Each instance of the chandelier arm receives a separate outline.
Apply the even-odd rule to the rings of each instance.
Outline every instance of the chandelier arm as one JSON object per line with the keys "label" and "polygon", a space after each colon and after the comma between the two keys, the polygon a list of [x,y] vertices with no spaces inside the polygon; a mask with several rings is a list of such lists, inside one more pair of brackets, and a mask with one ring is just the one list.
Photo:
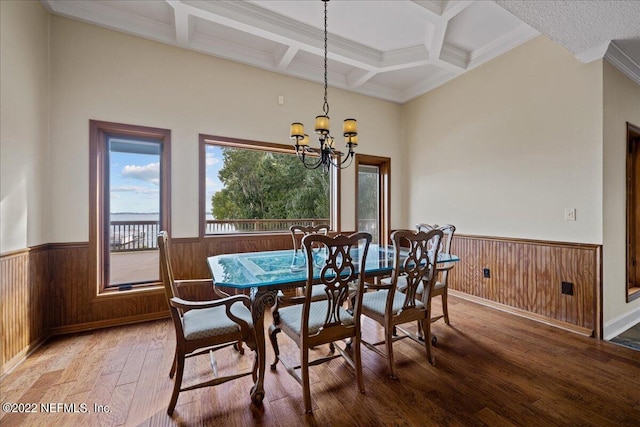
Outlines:
{"label": "chandelier arm", "polygon": [[305,160],[302,161],[303,165],[306,169],[314,170],[317,169],[324,164],[321,160],[322,159],[318,159],[317,161],[309,163]]}
{"label": "chandelier arm", "polygon": [[[352,162],[354,157],[354,151],[349,151],[346,155],[341,153],[336,152],[332,152],[332,154],[328,158],[328,163],[335,167],[340,169],[344,169],[350,166]],[[340,160],[339,160],[342,156],[346,156]]]}
{"label": "chandelier arm", "polygon": [[306,152],[310,152],[318,155],[317,149],[307,148],[308,149],[302,148],[300,151],[296,150],[297,157],[300,159],[306,169],[316,169],[324,163],[321,155],[315,160],[309,162],[309,157],[305,156]]}

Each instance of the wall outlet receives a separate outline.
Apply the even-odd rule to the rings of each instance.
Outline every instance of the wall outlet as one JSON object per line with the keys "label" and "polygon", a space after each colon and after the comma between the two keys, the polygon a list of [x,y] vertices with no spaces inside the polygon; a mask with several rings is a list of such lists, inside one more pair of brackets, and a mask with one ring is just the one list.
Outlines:
{"label": "wall outlet", "polygon": [[568,295],[572,295],[574,294],[573,289],[573,283],[569,282],[565,282],[563,281],[561,285],[561,290],[562,294]]}
{"label": "wall outlet", "polygon": [[565,211],[565,221],[576,221],[576,209],[574,208],[566,208]]}
{"label": "wall outlet", "polygon": [[490,278],[490,269],[488,268],[483,268],[483,277],[486,278]]}

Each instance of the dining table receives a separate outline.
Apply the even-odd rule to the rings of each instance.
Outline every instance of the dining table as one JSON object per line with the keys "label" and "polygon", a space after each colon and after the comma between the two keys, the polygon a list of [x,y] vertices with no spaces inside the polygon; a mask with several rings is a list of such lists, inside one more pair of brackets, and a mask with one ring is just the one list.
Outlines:
{"label": "dining table", "polygon": [[[256,348],[258,360],[258,377],[250,392],[251,400],[255,403],[260,403],[264,397],[264,383],[266,363],[264,321],[265,310],[275,304],[278,291],[294,288],[304,285],[307,280],[306,255],[302,250],[283,250],[222,254],[208,257],[208,263],[215,286],[240,293],[248,292],[251,302],[251,312],[256,332]],[[393,246],[387,245],[370,244],[365,263],[365,277],[370,278],[386,276],[391,274],[394,265],[395,251]],[[314,250],[314,276],[318,279],[324,254],[322,250]],[[437,261],[439,265],[456,262],[460,259],[456,255],[439,254]],[[362,258],[363,247],[352,249],[351,256],[355,264]],[[401,261],[404,252],[400,252]]]}

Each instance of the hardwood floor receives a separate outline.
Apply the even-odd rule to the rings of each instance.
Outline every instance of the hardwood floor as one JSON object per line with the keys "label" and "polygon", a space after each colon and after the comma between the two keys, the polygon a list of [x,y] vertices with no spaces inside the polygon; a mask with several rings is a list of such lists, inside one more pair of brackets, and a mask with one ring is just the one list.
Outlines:
{"label": "hardwood floor", "polygon": [[[601,342],[450,296],[449,307],[452,327],[438,321],[432,326],[439,343],[435,349],[436,366],[427,363],[424,348],[407,339],[395,344],[398,380],[388,379],[386,360],[362,347],[366,394],[358,393],[353,372],[341,359],[311,368],[311,391],[314,407],[313,414],[304,414],[301,386],[282,369],[267,373],[265,382],[266,396],[262,407],[251,406],[248,394],[252,384],[250,376],[215,387],[180,393],[173,420],[165,414],[173,383],[167,376],[173,357],[174,332],[169,319],[53,338],[2,380],[0,394],[2,403],[35,403],[36,413],[22,414],[1,412],[0,422],[3,426],[70,425],[108,426],[219,425],[264,425],[443,426],[638,426],[640,422],[640,352],[607,342]],[[242,357],[229,348],[217,356],[220,373],[238,366],[249,369],[253,360],[249,351]],[[210,370],[208,357],[200,357],[187,361],[184,384]],[[279,337],[283,357],[298,358],[297,347],[285,337]],[[364,335],[371,340],[382,335],[382,329],[366,318],[363,323]],[[268,344],[268,364],[273,360],[272,350]],[[43,413],[47,407],[58,412]]]}

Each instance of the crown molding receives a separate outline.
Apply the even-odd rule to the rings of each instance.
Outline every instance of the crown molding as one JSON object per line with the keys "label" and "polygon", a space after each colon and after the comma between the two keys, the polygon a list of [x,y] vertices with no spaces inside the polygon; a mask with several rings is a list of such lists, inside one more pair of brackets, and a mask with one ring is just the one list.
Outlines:
{"label": "crown molding", "polygon": [[604,59],[628,77],[636,83],[640,85],[640,64],[636,63],[619,48],[613,40],[609,46],[604,56]]}

